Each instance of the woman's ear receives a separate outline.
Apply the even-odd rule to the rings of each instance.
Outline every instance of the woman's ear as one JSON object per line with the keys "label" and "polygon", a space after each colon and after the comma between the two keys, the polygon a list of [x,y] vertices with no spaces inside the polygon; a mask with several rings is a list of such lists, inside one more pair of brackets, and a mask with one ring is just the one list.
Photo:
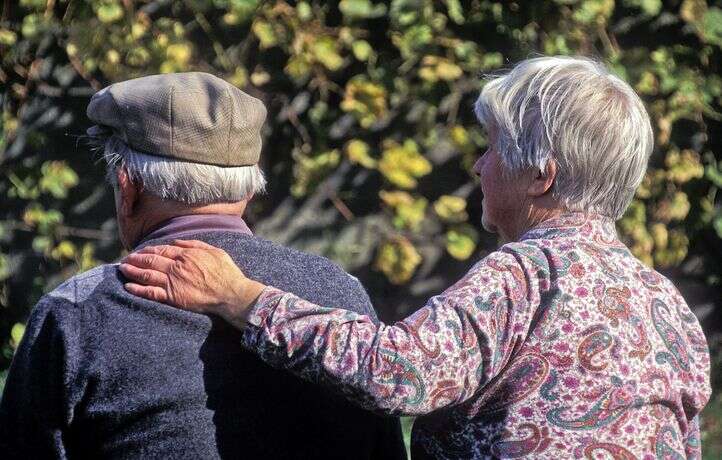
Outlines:
{"label": "woman's ear", "polygon": [[126,217],[130,217],[136,212],[141,192],[140,187],[133,182],[125,167],[119,167],[116,172],[117,185],[120,198],[118,209],[118,213]]}
{"label": "woman's ear", "polygon": [[556,163],[553,159],[549,159],[546,163],[543,171],[537,171],[535,177],[533,177],[527,192],[530,197],[539,197],[551,191],[554,181],[556,177],[557,169]]}

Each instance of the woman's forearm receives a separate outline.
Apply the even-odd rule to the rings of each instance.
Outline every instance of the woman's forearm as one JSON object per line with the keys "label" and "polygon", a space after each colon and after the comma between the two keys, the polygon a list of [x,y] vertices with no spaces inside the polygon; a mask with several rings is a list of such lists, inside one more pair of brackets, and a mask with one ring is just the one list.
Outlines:
{"label": "woman's forearm", "polygon": [[468,286],[481,285],[472,273],[466,285],[431,299],[425,307],[406,319],[393,325],[376,324],[368,317],[345,310],[321,307],[271,287],[265,289],[249,313],[244,334],[244,345],[272,365],[287,369],[308,380],[340,387],[346,396],[369,409],[395,415],[405,414],[418,415],[465,401],[500,368],[514,341],[514,335],[509,333],[510,317],[509,299],[499,290],[479,296]]}
{"label": "woman's forearm", "polygon": [[[464,328],[459,319],[440,311],[431,319],[431,309],[426,308],[404,321],[392,325],[376,324],[368,317],[344,310],[323,308],[273,288],[267,288],[262,294],[247,320],[249,324],[244,333],[245,346],[257,353],[269,364],[291,370],[307,380],[324,382],[341,388],[347,396],[369,409],[395,415],[406,414],[424,414],[440,407],[464,401],[478,385],[482,360],[475,335],[467,335],[464,342]],[[434,334],[427,334],[433,329],[439,329]]]}

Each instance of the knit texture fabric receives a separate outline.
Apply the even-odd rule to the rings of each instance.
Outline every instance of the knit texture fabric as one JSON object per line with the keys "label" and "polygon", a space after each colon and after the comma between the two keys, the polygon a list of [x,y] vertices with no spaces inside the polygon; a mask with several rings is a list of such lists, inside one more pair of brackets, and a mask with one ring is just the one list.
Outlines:
{"label": "knit texture fabric", "polygon": [[[3,458],[265,458],[406,458],[398,419],[381,417],[354,406],[327,389],[304,382],[291,374],[271,368],[241,348],[240,333],[220,320],[131,296],[125,290],[116,264],[105,265],[72,278],[42,299],[31,313],[26,332],[12,364],[0,406],[0,450]],[[208,232],[191,236],[224,249],[248,276],[324,305],[340,307],[376,317],[367,295],[359,282],[326,259],[285,248],[253,236],[227,232]]]}

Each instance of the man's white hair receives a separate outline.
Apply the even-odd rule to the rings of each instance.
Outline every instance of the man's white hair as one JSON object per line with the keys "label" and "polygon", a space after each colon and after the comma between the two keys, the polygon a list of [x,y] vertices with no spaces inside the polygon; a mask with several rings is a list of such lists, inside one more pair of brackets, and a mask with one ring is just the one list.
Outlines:
{"label": "man's white hair", "polygon": [[623,215],[644,176],[654,140],[649,117],[640,98],[628,84],[612,74],[601,64],[585,58],[559,57],[541,57],[522,61],[506,74],[490,81],[485,85],[475,105],[476,117],[494,136],[492,148],[497,149],[508,172],[514,174],[526,168],[534,168],[543,172],[550,159],[557,163],[557,173],[552,190],[553,196],[571,210],[602,214],[617,219]]}
{"label": "man's white hair", "polygon": [[110,136],[100,147],[107,166],[107,179],[115,186],[117,169],[123,166],[133,182],[142,184],[143,190],[164,200],[171,200],[191,205],[202,205],[215,203],[234,202],[249,198],[254,194],[265,191],[266,180],[258,165],[235,167],[225,167],[184,161],[137,152],[116,136]]}

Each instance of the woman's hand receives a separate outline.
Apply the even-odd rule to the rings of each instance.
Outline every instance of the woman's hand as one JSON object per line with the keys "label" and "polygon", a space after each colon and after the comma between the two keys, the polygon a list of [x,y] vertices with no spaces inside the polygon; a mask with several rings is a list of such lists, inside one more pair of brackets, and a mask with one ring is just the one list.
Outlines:
{"label": "woman's hand", "polygon": [[255,302],[265,285],[247,278],[225,251],[200,241],[188,241],[176,240],[170,245],[149,246],[131,254],[121,261],[119,269],[131,282],[125,284],[126,290],[132,294],[159,302],[167,303],[192,312],[217,314],[238,327],[242,327],[249,309]]}

